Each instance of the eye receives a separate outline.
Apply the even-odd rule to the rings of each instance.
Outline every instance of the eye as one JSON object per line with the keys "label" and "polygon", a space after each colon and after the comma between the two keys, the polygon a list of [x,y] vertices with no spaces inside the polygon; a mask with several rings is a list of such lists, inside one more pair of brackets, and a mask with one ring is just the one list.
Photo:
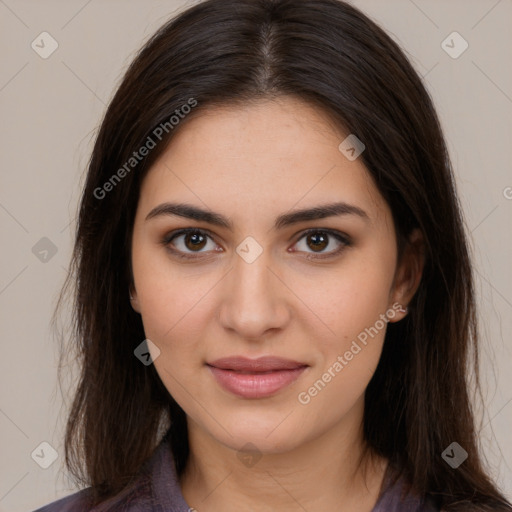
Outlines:
{"label": "eye", "polygon": [[[184,229],[171,233],[164,238],[162,242],[171,252],[179,257],[188,258],[194,258],[193,253],[198,253],[207,252],[213,250],[215,251],[217,247],[212,238],[206,231],[192,228]],[[208,243],[209,239],[212,242],[213,246],[208,248]],[[207,249],[205,251],[201,250],[205,248]],[[175,247],[175,248],[169,246],[171,245]]]}
{"label": "eye", "polygon": [[[221,252],[217,245],[208,231],[195,228],[185,228],[180,230],[170,233],[163,238],[162,243],[172,254],[180,258],[184,258],[193,259],[202,257],[202,253],[215,252]],[[346,247],[352,245],[349,237],[339,232],[328,229],[323,229],[313,228],[303,233],[294,246],[299,246],[303,240],[303,247],[298,249],[298,252],[306,252],[306,258],[311,259],[318,259],[334,257],[340,253]],[[312,252],[307,251],[308,247]],[[324,250],[329,247],[331,250]],[[210,247],[207,245],[210,241]]]}
{"label": "eye", "polygon": [[[332,257],[338,255],[346,247],[351,245],[350,239],[345,235],[339,232],[327,229],[321,229],[315,228],[309,230],[302,234],[302,235],[296,244],[300,247],[300,242],[304,241],[301,248],[298,249],[309,254],[305,256],[309,259],[319,259]],[[307,248],[312,249],[313,252],[308,252]],[[331,250],[324,250],[327,248],[331,248]]]}

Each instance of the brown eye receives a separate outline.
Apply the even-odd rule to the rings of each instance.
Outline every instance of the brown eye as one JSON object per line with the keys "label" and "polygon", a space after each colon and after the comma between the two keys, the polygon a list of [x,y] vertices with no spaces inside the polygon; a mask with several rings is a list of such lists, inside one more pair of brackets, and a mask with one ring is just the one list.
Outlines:
{"label": "brown eye", "polygon": [[327,247],[328,243],[328,237],[325,233],[321,232],[315,232],[307,235],[306,238],[308,247],[312,248],[315,251],[321,251]]}
{"label": "brown eye", "polygon": [[[187,259],[206,257],[217,252],[223,252],[222,248],[216,244],[211,234],[207,231],[187,228],[170,233],[162,239],[162,244],[174,255],[180,258]],[[297,246],[304,245],[293,251],[304,252],[307,259],[318,259],[334,257],[341,253],[345,248],[351,245],[351,239],[346,235],[340,232],[327,229],[310,229],[302,234],[301,238],[294,244]],[[207,246],[210,241],[210,247]]]}
{"label": "brown eye", "polygon": [[185,246],[189,249],[193,251],[202,249],[206,245],[207,237],[199,232],[194,232],[192,233],[188,233],[184,235],[184,240]]}
{"label": "brown eye", "polygon": [[311,229],[302,234],[302,236],[295,244],[297,251],[306,253],[306,258],[313,259],[327,258],[336,256],[340,253],[347,247],[352,244],[348,236],[336,231],[317,229]]}
{"label": "brown eye", "polygon": [[[189,256],[193,253],[198,253],[198,255],[202,255],[210,250],[216,251],[217,246],[210,235],[201,230],[193,229],[183,229],[165,236],[162,241],[163,245],[167,247],[172,253],[185,257]],[[211,247],[206,247],[210,241]],[[202,250],[206,248],[209,250]]]}

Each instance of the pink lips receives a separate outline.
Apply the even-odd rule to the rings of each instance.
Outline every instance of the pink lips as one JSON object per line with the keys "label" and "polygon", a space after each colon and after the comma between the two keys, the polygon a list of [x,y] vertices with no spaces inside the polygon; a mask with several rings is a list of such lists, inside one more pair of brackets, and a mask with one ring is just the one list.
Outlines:
{"label": "pink lips", "polygon": [[274,357],[263,357],[256,359],[250,359],[243,357],[230,357],[216,360],[206,364],[219,384],[228,391],[243,398],[263,398],[273,395],[296,380],[309,365],[295,361]]}

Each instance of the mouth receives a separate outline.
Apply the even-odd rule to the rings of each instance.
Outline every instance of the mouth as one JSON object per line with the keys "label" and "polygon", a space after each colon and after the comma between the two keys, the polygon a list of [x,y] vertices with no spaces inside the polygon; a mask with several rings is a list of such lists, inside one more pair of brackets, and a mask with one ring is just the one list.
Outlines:
{"label": "mouth", "polygon": [[309,366],[304,363],[276,357],[263,357],[256,359],[250,359],[242,357],[231,357],[216,360],[206,364],[217,382],[227,391],[242,398],[263,398],[273,396],[296,380]]}

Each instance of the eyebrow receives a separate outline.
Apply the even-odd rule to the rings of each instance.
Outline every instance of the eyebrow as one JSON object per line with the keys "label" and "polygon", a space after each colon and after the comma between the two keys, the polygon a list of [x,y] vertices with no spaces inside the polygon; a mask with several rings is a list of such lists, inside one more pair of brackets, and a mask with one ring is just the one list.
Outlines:
{"label": "eyebrow", "polygon": [[[301,222],[325,218],[334,216],[349,215],[354,215],[359,217],[368,222],[370,220],[368,215],[365,211],[358,207],[344,202],[337,202],[294,211],[278,216],[275,221],[274,229],[280,229]],[[167,202],[159,205],[152,209],[146,217],[146,221],[156,217],[165,216],[178,216],[204,222],[233,231],[233,223],[226,217],[218,213],[203,209],[193,205],[182,203],[171,203]]]}

